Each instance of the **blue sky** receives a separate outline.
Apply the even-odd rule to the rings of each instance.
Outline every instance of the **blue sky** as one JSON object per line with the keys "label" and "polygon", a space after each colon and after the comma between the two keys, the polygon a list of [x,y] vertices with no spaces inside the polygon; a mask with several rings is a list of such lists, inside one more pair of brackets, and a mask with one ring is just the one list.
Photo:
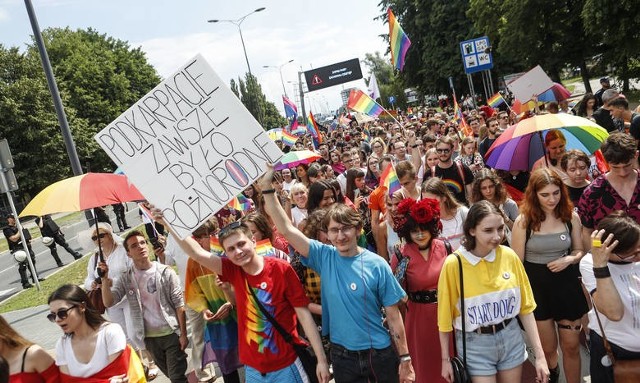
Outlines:
{"label": "blue sky", "polygon": [[[378,51],[384,53],[388,47],[378,35],[388,33],[388,26],[373,18],[382,13],[376,0],[353,0],[297,1],[271,0],[253,1],[185,0],[181,1],[151,0],[32,0],[41,29],[49,27],[92,28],[116,38],[127,41],[134,47],[141,46],[161,76],[167,76],[196,54],[201,53],[224,80],[244,75],[247,69],[237,28],[229,23],[207,23],[207,19],[236,19],[260,7],[267,7],[264,11],[249,16],[241,25],[252,73],[257,76],[268,99],[282,110],[280,76],[277,69],[263,69],[264,64],[276,66],[293,59],[293,63],[283,66],[282,73],[289,98],[293,99],[293,85],[287,81],[297,82],[297,72],[354,58],[364,59],[365,53]],[[0,0],[0,43],[6,46],[24,46],[31,38],[32,33],[23,0]],[[306,97],[307,111],[310,106],[314,113],[338,107],[341,103],[339,95],[342,85],[310,93]],[[343,86],[366,89],[362,79]],[[362,65],[363,75],[368,76],[368,69]]]}

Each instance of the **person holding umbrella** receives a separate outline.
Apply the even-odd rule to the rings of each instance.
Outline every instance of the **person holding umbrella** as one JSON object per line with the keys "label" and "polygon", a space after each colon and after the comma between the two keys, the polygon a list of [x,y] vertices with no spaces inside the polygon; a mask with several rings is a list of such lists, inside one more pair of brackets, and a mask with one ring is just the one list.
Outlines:
{"label": "person holding umbrella", "polygon": [[546,135],[544,139],[545,156],[535,162],[532,168],[532,172],[541,168],[548,168],[554,170],[565,182],[568,178],[568,175],[563,171],[560,165],[560,161],[566,150],[566,139],[563,133],[559,130],[550,130]]}

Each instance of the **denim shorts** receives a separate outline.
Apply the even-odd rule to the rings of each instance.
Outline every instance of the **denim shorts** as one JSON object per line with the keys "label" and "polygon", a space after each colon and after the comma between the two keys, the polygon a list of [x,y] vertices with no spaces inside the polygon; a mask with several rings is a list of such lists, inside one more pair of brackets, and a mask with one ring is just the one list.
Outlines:
{"label": "denim shorts", "polygon": [[[494,375],[499,371],[507,370],[520,366],[527,358],[527,354],[524,339],[520,328],[516,319],[514,319],[502,330],[494,334],[479,334],[476,332],[466,332],[466,359],[469,372],[472,376],[489,376]],[[456,331],[456,345],[459,356],[462,356],[462,331]]]}

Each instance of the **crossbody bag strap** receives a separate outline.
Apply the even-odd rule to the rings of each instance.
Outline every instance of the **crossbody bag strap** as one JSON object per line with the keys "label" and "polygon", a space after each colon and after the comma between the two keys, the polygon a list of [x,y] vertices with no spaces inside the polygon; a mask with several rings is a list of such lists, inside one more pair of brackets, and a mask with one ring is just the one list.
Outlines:
{"label": "crossbody bag strap", "polygon": [[615,364],[615,359],[609,342],[607,338],[596,306],[595,301],[591,295],[592,294],[589,294],[590,300],[591,300],[598,324],[602,334],[603,343],[607,354],[612,364]]}
{"label": "crossbody bag strap", "polygon": [[464,295],[464,285],[463,270],[461,258],[458,253],[454,253],[458,261],[460,278],[461,303],[461,318],[462,334],[463,332],[462,338],[463,360],[466,366],[466,327]]}
{"label": "crossbody bag strap", "polygon": [[284,329],[267,310],[266,310],[257,297],[253,289],[249,286],[247,278],[245,277],[245,281],[246,287],[251,294],[261,312],[264,314],[267,319],[276,329],[288,344],[294,345],[293,336]]}

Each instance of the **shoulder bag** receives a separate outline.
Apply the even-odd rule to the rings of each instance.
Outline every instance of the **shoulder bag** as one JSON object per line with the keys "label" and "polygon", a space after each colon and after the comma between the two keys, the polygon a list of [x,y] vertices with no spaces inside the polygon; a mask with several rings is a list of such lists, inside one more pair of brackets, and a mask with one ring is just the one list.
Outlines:
{"label": "shoulder bag", "polygon": [[462,335],[462,359],[456,352],[456,356],[451,359],[453,374],[453,383],[471,383],[471,378],[466,366],[466,322],[464,314],[465,310],[464,297],[464,292],[463,273],[462,262],[459,253],[454,253],[458,261],[460,278],[461,313]]}
{"label": "shoulder bag", "polygon": [[622,360],[615,360],[611,346],[606,337],[597,308],[593,299],[592,300],[593,308],[596,316],[599,328],[600,328],[605,349],[608,357],[613,366],[614,382],[617,383],[636,383],[640,381],[640,359]]}
{"label": "shoulder bag", "polygon": [[288,344],[292,346],[296,354],[300,360],[307,375],[310,382],[313,383],[318,383],[317,374],[316,375],[317,358],[315,355],[311,346],[301,345],[295,342],[292,335],[287,332],[264,307],[257,297],[253,289],[249,285],[245,277],[246,286],[261,311],[267,319],[276,329]]}

